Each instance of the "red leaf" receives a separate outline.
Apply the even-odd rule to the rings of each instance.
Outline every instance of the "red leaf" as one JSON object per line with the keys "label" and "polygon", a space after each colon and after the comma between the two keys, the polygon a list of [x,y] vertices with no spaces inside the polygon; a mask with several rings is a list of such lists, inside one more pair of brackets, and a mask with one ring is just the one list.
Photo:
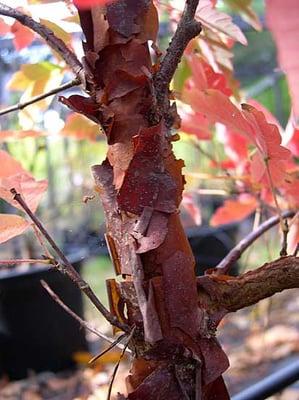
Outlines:
{"label": "red leaf", "polygon": [[190,112],[180,111],[181,123],[180,130],[186,133],[195,135],[199,140],[211,140],[212,134],[209,128],[210,125],[208,120],[202,113],[194,112]]}
{"label": "red leaf", "polygon": [[298,56],[299,48],[299,43],[298,39],[299,31],[299,4],[297,0],[267,0],[266,7],[267,23],[271,31],[278,50],[278,58],[280,66],[286,74],[290,90],[292,96],[293,108],[297,118],[299,117],[299,60]]}
{"label": "red leaf", "polygon": [[259,102],[257,100],[253,99],[249,99],[247,102],[248,104],[252,106],[259,111],[261,111],[264,115],[267,122],[276,125],[279,129],[281,132],[282,128],[279,122],[275,116],[265,107]]}
{"label": "red leaf", "polygon": [[192,77],[188,79],[186,83],[190,88],[194,87],[199,90],[211,89],[215,89],[219,90],[226,95],[229,96],[233,93],[227,85],[226,77],[221,73],[216,73],[211,66],[196,54],[192,54],[192,55],[188,57],[188,63],[192,71]]}
{"label": "red leaf", "polygon": [[293,156],[298,157],[299,157],[299,129],[295,122],[293,117],[291,117],[289,121],[285,130],[286,136],[287,137],[286,146],[292,153]]}
{"label": "red leaf", "polygon": [[30,45],[34,39],[35,35],[34,34],[31,30],[20,23],[20,22],[16,21],[11,27],[11,31],[14,35],[14,39],[13,40],[16,50],[20,50]]}
{"label": "red leaf", "polygon": [[290,151],[281,145],[281,136],[276,125],[268,123],[263,113],[257,110],[252,106],[246,104],[242,104],[243,114],[252,127],[255,133],[255,143],[258,150],[252,158],[251,168],[253,179],[258,182],[267,177],[266,165],[268,165],[268,169],[272,180],[275,184],[280,184],[285,178],[286,168],[286,164],[291,155]]}
{"label": "red leaf", "polygon": [[249,141],[254,143],[254,133],[250,124],[246,121],[241,112],[230,100],[228,97],[218,90],[212,89],[208,89],[204,91],[200,91],[195,89],[191,90],[189,88],[185,88],[183,95],[184,100],[196,111],[205,115],[211,123],[219,122],[223,124],[232,131],[237,131],[249,139]]}
{"label": "red leaf", "polygon": [[30,225],[30,223],[28,222],[23,218],[19,216],[10,214],[0,214],[0,243],[6,242],[8,240],[14,237],[23,233]]}
{"label": "red leaf", "polygon": [[285,177],[285,167],[286,162],[290,157],[290,151],[281,145],[281,137],[278,128],[274,125],[267,122],[264,114],[248,104],[242,104],[242,112],[232,103],[228,97],[218,90],[210,89],[204,91],[200,91],[195,89],[191,90],[186,89],[184,93],[184,97],[189,103],[195,111],[201,112],[208,117],[211,122],[219,122],[225,125],[228,129],[242,134],[248,139],[249,143],[253,143],[257,147],[257,152],[252,159],[252,169],[253,179],[258,182],[267,179],[267,165],[273,181],[280,183]]}
{"label": "red leaf", "polygon": [[229,161],[225,163],[227,168],[238,168],[242,167],[248,158],[248,146],[249,142],[246,137],[239,133],[230,129],[223,125],[219,125],[217,128],[217,135],[220,141],[222,141],[224,145],[224,150],[229,159]]}
{"label": "red leaf", "polygon": [[232,200],[230,199],[225,201],[223,206],[219,207],[211,218],[210,223],[213,226],[230,223],[244,219],[248,216],[255,210],[257,206],[257,202],[255,198],[249,195],[245,194],[239,196],[237,200]]}
{"label": "red leaf", "polygon": [[10,25],[6,24],[3,20],[4,19],[0,19],[0,35],[5,35],[10,32],[10,27],[11,29]]}

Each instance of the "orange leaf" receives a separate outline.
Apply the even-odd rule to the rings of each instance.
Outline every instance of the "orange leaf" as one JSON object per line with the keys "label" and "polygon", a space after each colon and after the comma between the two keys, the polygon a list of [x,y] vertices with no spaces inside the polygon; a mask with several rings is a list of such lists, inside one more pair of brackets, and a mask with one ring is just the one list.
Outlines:
{"label": "orange leaf", "polygon": [[223,206],[219,207],[213,215],[209,223],[213,226],[235,222],[243,219],[250,215],[257,207],[257,202],[255,198],[250,195],[244,194],[239,196],[237,200],[232,200],[230,199],[225,201]]}
{"label": "orange leaf", "polygon": [[20,50],[30,45],[34,39],[35,36],[33,32],[28,28],[23,25],[19,22],[15,21],[13,25],[11,27],[11,31],[14,35],[14,39],[13,40],[16,50]]}
{"label": "orange leaf", "polygon": [[47,181],[45,180],[36,181],[33,176],[24,170],[19,162],[17,161],[6,152],[0,149],[0,162],[2,167],[0,170],[0,197],[2,198],[17,208],[22,209],[14,199],[10,191],[13,187],[21,194],[32,212],[36,212],[35,211],[41,198],[47,187]]}
{"label": "orange leaf", "polygon": [[0,179],[4,178],[20,173],[25,172],[20,163],[17,161],[12,157],[5,151],[4,150],[0,150],[0,161],[1,165],[0,172]]}
{"label": "orange leaf", "polygon": [[101,132],[99,126],[82,115],[75,113],[73,113],[68,116],[64,127],[61,133],[62,135],[75,137],[76,139],[81,140],[87,139],[95,141]]}
{"label": "orange leaf", "polygon": [[0,243],[6,242],[8,240],[14,237],[23,233],[30,225],[30,223],[28,222],[23,218],[19,216],[10,214],[0,214]]}

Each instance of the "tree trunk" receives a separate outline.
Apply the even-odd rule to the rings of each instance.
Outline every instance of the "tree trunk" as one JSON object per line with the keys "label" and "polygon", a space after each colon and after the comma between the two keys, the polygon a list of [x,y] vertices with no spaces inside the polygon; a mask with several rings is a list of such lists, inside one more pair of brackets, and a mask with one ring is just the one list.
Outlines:
{"label": "tree trunk", "polygon": [[[100,124],[105,132],[109,146],[106,161],[92,168],[96,184],[105,212],[107,228],[107,242],[117,275],[121,275],[124,279],[119,283],[113,279],[107,281],[111,312],[120,320],[135,329],[129,344],[134,356],[130,373],[127,379],[128,399],[229,399],[221,376],[222,372],[228,367],[228,360],[215,339],[216,319],[211,324],[204,309],[198,306],[197,288],[194,258],[179,217],[179,210],[184,183],[181,171],[184,164],[182,160],[175,160],[172,149],[172,140],[177,139],[170,131],[171,125],[179,125],[175,107],[169,107],[168,90],[165,94],[155,93],[154,76],[159,67],[159,62],[153,65],[148,40],[155,41],[158,27],[157,11],[150,0],[119,0],[103,9],[97,6],[91,10],[79,12],[81,23],[86,39],[84,43],[84,63],[86,82],[90,97],[73,96],[63,101],[70,107]],[[157,99],[165,97],[166,114]],[[119,394],[120,399],[126,398]]]}

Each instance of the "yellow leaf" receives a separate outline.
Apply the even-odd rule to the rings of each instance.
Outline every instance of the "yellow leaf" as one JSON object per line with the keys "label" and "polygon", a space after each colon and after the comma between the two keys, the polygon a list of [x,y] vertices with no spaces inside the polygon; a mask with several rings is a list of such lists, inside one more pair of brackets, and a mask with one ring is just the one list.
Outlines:
{"label": "yellow leaf", "polygon": [[31,81],[28,77],[25,76],[22,70],[20,70],[13,74],[13,75],[10,81],[8,82],[7,87],[9,89],[13,90],[17,90],[22,91],[27,89],[28,85],[30,85]]}
{"label": "yellow leaf", "polygon": [[[23,102],[27,101],[34,97],[44,93],[60,85],[63,78],[64,69],[49,62],[40,62],[42,63],[30,64],[26,64],[22,65],[20,71],[16,72],[8,84],[8,87],[13,90],[23,91],[20,101]],[[38,115],[40,111],[46,109],[53,99],[53,97],[49,97],[34,104],[19,112],[19,123],[24,130],[30,130],[34,129],[34,121],[38,119]]]}
{"label": "yellow leaf", "polygon": [[70,43],[71,39],[71,35],[54,22],[44,19],[40,19],[40,22],[46,26],[54,32],[57,37],[61,39],[64,43]]}

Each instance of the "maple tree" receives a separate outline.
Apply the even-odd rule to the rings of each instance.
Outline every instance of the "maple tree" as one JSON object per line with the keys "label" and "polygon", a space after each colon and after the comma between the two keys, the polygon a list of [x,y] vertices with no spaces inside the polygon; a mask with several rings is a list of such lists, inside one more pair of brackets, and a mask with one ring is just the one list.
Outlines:
{"label": "maple tree", "polygon": [[[44,134],[34,129],[34,116],[49,106],[50,96],[73,86],[80,86],[85,95],[60,96],[59,101],[72,110],[61,133],[94,140],[101,128],[107,138],[108,148],[106,161],[92,167],[96,191],[99,195],[106,217],[106,241],[116,273],[122,280],[107,280],[110,311],[106,309],[70,263],[34,213],[46,186],[46,181],[38,181],[5,151],[1,151],[0,158],[5,166],[0,172],[0,197],[25,213],[26,217],[0,214],[0,243],[20,234],[30,227],[29,219],[49,243],[57,258],[47,252],[46,262],[66,273],[89,298],[115,329],[125,333],[121,337],[133,354],[131,370],[127,378],[128,395],[119,394],[117,399],[230,399],[222,375],[229,365],[227,357],[216,339],[217,326],[224,316],[288,288],[299,287],[299,262],[295,248],[292,255],[287,255],[288,217],[293,228],[298,226],[298,146],[298,131],[294,117],[290,118],[288,139],[282,143],[282,126],[256,102],[238,105],[239,94],[232,72],[231,49],[235,40],[246,45],[246,38],[229,16],[219,11],[212,0],[174,0],[165,5],[174,25],[174,35],[164,56],[157,47],[158,18],[157,4],[150,0],[135,0],[91,1],[75,0],[84,37],[83,45],[84,55],[81,63],[73,52],[71,36],[56,23],[42,18],[38,22],[23,11],[0,4],[0,15],[17,20],[12,24],[0,19],[0,33],[13,33],[16,50],[25,47],[40,36],[53,50],[58,63],[45,62],[23,66],[10,81],[9,89],[24,91],[20,103],[1,111],[0,116],[19,109],[19,119],[24,128],[23,132],[1,131],[2,140],[11,137],[37,136]],[[233,181],[235,197],[226,200],[210,219],[212,225],[241,220],[262,205],[275,214],[236,246],[218,266],[199,278],[195,276],[193,255],[181,222],[179,212],[185,181],[182,171],[184,162],[175,158],[172,145],[179,139],[172,129],[180,129],[197,140],[212,139],[215,122],[222,124],[220,134],[225,144],[223,160],[212,162],[217,174],[220,168]],[[283,233],[281,257],[250,272],[233,277],[229,275],[230,266],[265,231],[278,223]],[[260,29],[258,18],[246,2],[227,0],[228,5],[240,12],[255,28]],[[60,84],[67,68],[75,75],[74,80],[55,89]],[[187,207],[196,216],[196,208],[186,193]],[[271,9],[275,1],[270,1],[269,17],[274,27],[276,15]],[[184,75],[182,79],[176,79],[175,73]],[[294,116],[298,108],[294,101]]]}

